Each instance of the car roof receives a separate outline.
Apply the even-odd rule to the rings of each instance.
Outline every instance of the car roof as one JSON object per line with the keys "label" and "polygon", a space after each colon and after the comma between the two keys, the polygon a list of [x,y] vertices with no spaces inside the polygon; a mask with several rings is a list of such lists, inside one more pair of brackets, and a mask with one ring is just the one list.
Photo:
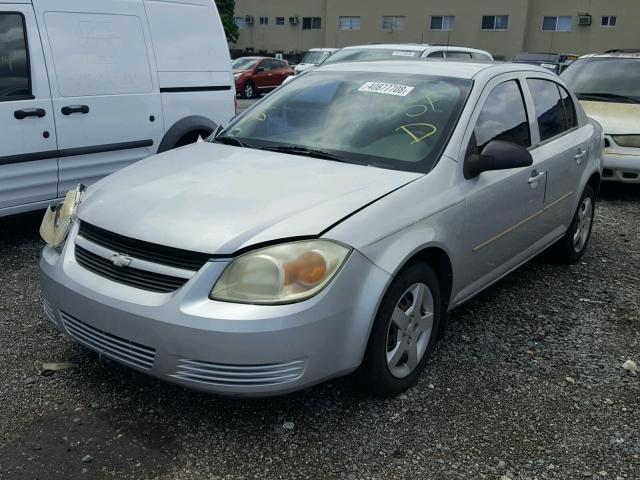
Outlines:
{"label": "car roof", "polygon": [[616,50],[609,50],[604,52],[598,53],[594,53],[581,56],[580,58],[636,58],[636,59],[640,58],[640,49],[618,49]]}
{"label": "car roof", "polygon": [[410,61],[400,60],[366,61],[344,62],[322,65],[315,71],[342,71],[392,73],[417,74],[426,74],[465,79],[472,79],[482,72],[491,73],[491,76],[514,72],[532,72],[550,74],[547,69],[535,65],[478,60],[448,60],[424,58]]}
{"label": "car roof", "polygon": [[307,51],[316,51],[327,52],[331,52],[339,50],[338,48],[312,48]]}
{"label": "car roof", "polygon": [[453,49],[464,52],[468,52],[489,53],[484,50],[474,48],[455,45],[437,44],[427,44],[407,43],[405,44],[374,44],[358,45],[343,47],[343,50],[372,49],[391,50],[398,50],[423,52],[430,49],[439,50],[446,50]]}

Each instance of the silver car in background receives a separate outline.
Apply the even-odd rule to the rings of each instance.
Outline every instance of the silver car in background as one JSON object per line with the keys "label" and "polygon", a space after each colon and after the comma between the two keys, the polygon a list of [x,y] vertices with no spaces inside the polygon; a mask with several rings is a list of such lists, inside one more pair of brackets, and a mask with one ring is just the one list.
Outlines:
{"label": "silver car in background", "polygon": [[601,173],[602,128],[586,117],[580,105],[558,77],[537,66],[424,61],[347,62],[320,67],[256,103],[211,140],[155,156],[120,171],[85,190],[71,191],[62,207],[48,212],[41,230],[48,243],[41,256],[41,284],[46,314],[58,329],[97,352],[149,374],[185,386],[227,395],[254,396],[286,393],[355,371],[360,384],[375,395],[388,396],[404,391],[417,381],[450,311],[550,246],[562,262],[578,262],[588,245]]}

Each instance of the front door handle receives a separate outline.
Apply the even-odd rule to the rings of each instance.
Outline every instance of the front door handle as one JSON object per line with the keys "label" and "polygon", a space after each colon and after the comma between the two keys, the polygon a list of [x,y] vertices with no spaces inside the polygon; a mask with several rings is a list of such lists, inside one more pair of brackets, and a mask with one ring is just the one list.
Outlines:
{"label": "front door handle", "polygon": [[89,113],[90,109],[89,106],[85,105],[73,105],[71,106],[66,106],[61,109],[61,113],[66,116],[68,116],[74,113],[80,113],[85,114]]}
{"label": "front door handle", "polygon": [[574,160],[575,158],[577,164],[579,165],[583,162],[581,161],[586,158],[588,153],[587,151],[580,148],[577,150],[577,154],[574,156]]}
{"label": "front door handle", "polygon": [[534,170],[531,175],[531,176],[528,180],[528,184],[533,188],[537,187],[539,181],[543,180],[546,173],[546,172],[543,171],[539,172],[535,170]]}
{"label": "front door handle", "polygon": [[14,117],[19,120],[22,120],[28,117],[36,117],[41,118],[46,116],[46,110],[39,108],[34,109],[30,109],[18,110],[14,112]]}

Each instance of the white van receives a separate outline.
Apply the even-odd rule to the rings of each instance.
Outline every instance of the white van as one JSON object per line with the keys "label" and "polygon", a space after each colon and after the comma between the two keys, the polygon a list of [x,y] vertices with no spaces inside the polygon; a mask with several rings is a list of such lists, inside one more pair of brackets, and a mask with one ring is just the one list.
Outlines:
{"label": "white van", "polygon": [[234,115],[235,94],[227,43],[218,12],[212,0],[0,0],[0,217],[41,208],[61,197],[80,182],[87,185],[132,162],[195,141],[200,135],[206,136]]}

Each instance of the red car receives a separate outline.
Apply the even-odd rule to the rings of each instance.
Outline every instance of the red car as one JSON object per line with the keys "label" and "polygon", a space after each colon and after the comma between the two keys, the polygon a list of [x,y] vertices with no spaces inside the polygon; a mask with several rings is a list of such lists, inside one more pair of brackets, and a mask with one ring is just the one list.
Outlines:
{"label": "red car", "polygon": [[236,93],[237,92],[247,99],[272,90],[280,86],[288,76],[294,75],[294,71],[289,65],[287,61],[266,57],[242,57],[233,61],[232,66],[235,82]]}

